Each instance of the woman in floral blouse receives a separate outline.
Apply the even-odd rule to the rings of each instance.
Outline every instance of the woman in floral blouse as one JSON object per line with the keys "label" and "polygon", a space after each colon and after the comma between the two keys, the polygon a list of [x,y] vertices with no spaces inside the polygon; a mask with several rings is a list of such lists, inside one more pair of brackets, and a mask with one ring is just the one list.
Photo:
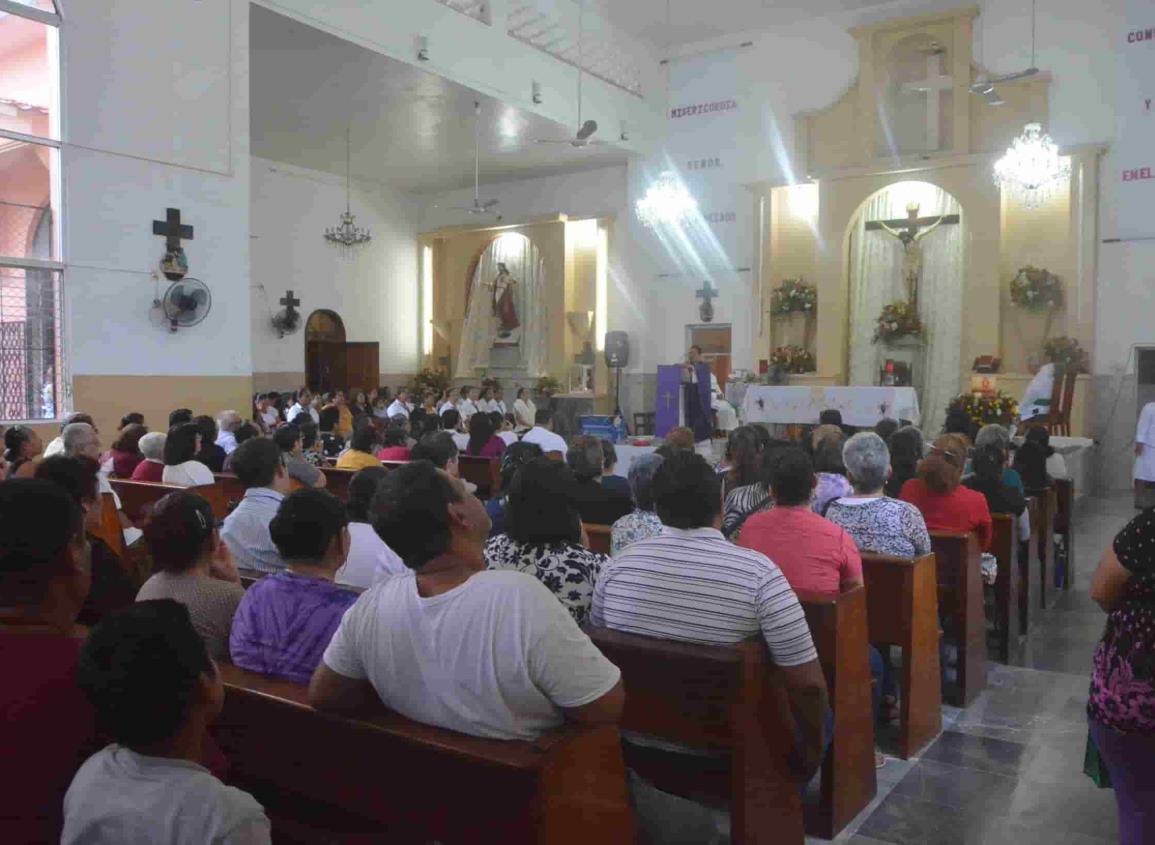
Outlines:
{"label": "woman in floral blouse", "polygon": [[631,493],[635,506],[635,510],[614,522],[611,531],[611,554],[616,557],[620,552],[633,543],[655,536],[662,531],[662,523],[654,511],[654,502],[652,492],[652,484],[653,478],[664,459],[658,454],[648,454],[637,458],[631,466],[628,473],[628,480]]}
{"label": "woman in floral blouse", "polygon": [[609,559],[582,546],[584,532],[571,495],[577,481],[566,464],[539,457],[521,467],[514,478],[507,497],[506,533],[489,539],[485,548],[485,557],[488,568],[518,570],[534,576],[555,594],[580,625],[587,621],[596,581]]}
{"label": "woman in floral blouse", "polygon": [[1114,539],[1113,547],[1104,554],[1092,581],[1091,596],[1108,615],[1104,633],[1095,653],[1088,711],[1090,734],[1109,772],[1119,810],[1119,845],[1138,845],[1155,841],[1155,751],[1155,509],[1149,509],[1134,518]]}

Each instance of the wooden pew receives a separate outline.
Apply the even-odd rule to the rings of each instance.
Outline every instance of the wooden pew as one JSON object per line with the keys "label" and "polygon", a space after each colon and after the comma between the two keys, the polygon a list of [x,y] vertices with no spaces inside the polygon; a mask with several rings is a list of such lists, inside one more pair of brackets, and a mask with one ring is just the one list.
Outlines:
{"label": "wooden pew", "polygon": [[1038,497],[1027,497],[1027,510],[1031,531],[1031,539],[1020,541],[1016,539],[1019,583],[1019,599],[1020,635],[1028,635],[1033,620],[1037,617],[1037,610],[1040,606],[1040,590],[1041,580],[1038,572],[1039,564],[1032,540],[1035,536],[1036,526],[1041,518]]}
{"label": "wooden pew", "polygon": [[872,706],[872,681],[869,662],[866,587],[858,587],[833,597],[796,590],[807,618],[827,683],[834,718],[831,745],[821,770],[821,795],[818,807],[805,807],[807,832],[827,839],[833,839],[876,795],[876,771],[874,763],[874,722]]}
{"label": "wooden pew", "polygon": [[486,458],[459,454],[458,460],[459,474],[461,478],[475,484],[478,488],[476,495],[483,499],[491,498],[499,494],[501,487],[500,458]]}
{"label": "wooden pew", "polygon": [[338,469],[334,467],[323,467],[321,471],[325,474],[327,484],[326,489],[338,498],[344,501],[348,501],[348,487],[350,479],[356,474],[356,470],[344,469]]}
{"label": "wooden pew", "polygon": [[941,667],[936,565],[933,553],[913,560],[864,553],[862,557],[870,642],[898,646],[902,651],[902,670],[898,685],[901,693],[899,739],[899,755],[906,760],[915,755],[941,732]]}
{"label": "wooden pew", "polygon": [[214,473],[214,477],[217,483],[221,488],[225,497],[228,508],[230,512],[240,503],[244,496],[246,489],[235,474],[231,473]]}
{"label": "wooden pew", "polygon": [[121,500],[122,510],[134,525],[142,526],[153,506],[160,498],[174,491],[185,490],[196,493],[208,501],[217,520],[222,521],[230,511],[223,489],[218,484],[187,488],[176,485],[118,479],[110,479],[110,484]]}
{"label": "wooden pew", "polygon": [[1073,481],[1069,479],[1055,479],[1056,515],[1064,530],[1060,532],[1063,537],[1066,551],[1066,571],[1063,586],[1064,591],[1070,589],[1074,579],[1074,517],[1073,513],[1075,493]]}
{"label": "wooden pew", "polygon": [[705,750],[704,755],[678,754],[626,742],[626,763],[642,777],[664,791],[730,810],[730,841],[735,845],[798,845],[804,841],[800,783],[790,764],[795,744],[794,722],[784,688],[761,637],[726,646],[709,646],[657,639],[587,625],[586,630],[600,650],[621,669],[627,696],[622,729]]}
{"label": "wooden pew", "polygon": [[611,526],[588,523],[583,523],[589,542],[588,548],[592,551],[607,555],[611,554],[611,545],[612,533]]}
{"label": "wooden pew", "polygon": [[930,532],[936,563],[940,611],[958,651],[957,684],[949,690],[948,703],[960,707],[968,706],[986,685],[986,631],[983,586],[981,571],[981,552],[978,540],[974,534]]}
{"label": "wooden pew", "polygon": [[304,841],[346,842],[337,829],[341,821],[352,821],[365,841],[484,843],[580,844],[634,842],[635,832],[617,727],[567,725],[533,742],[487,740],[421,724],[391,713],[366,722],[319,713],[308,707],[306,687],[221,665],[226,691],[224,709],[212,732],[230,762],[230,781],[252,792],[265,806],[275,831],[310,825],[314,836],[297,836]]}
{"label": "wooden pew", "polygon": [[997,579],[994,586],[995,597],[997,653],[998,660],[1005,663],[1009,661],[1012,642],[1017,640],[1021,626],[1019,619],[1019,574],[1016,561],[1018,519],[1014,516],[1002,514],[992,514],[993,532],[990,552],[996,557],[998,565]]}

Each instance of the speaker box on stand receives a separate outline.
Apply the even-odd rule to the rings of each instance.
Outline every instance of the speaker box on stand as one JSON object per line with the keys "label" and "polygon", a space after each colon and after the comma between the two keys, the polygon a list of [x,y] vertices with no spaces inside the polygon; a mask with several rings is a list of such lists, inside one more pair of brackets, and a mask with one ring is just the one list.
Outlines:
{"label": "speaker box on stand", "polygon": [[629,345],[628,334],[623,331],[612,331],[606,333],[605,338],[604,350],[606,366],[617,370],[614,416],[623,418],[620,403],[620,389],[621,371],[629,362]]}

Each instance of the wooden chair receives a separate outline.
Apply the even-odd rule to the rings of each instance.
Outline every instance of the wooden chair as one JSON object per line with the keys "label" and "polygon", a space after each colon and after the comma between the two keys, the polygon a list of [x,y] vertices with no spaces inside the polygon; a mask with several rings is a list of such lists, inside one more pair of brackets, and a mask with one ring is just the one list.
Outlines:
{"label": "wooden chair", "polygon": [[171,492],[186,490],[200,495],[209,502],[215,518],[220,521],[226,517],[231,509],[222,487],[218,484],[188,488],[176,485],[118,479],[110,479],[110,484],[121,500],[122,510],[132,523],[139,527],[143,525],[156,502]]}
{"label": "wooden chair", "polygon": [[968,706],[985,687],[987,669],[984,596],[981,572],[981,552],[977,537],[971,533],[930,532],[936,562],[940,611],[957,646],[957,682],[947,696],[948,703],[960,707]]}
{"label": "wooden chair", "polygon": [[108,492],[100,494],[100,501],[99,512],[90,517],[88,527],[89,533],[103,540],[124,564],[126,552],[123,529],[113,493]]}
{"label": "wooden chair", "polygon": [[1012,642],[1016,641],[1021,627],[1019,619],[1020,604],[1019,595],[1020,582],[1016,562],[1016,549],[1017,517],[1005,514],[992,514],[993,532],[990,552],[996,557],[998,566],[997,578],[994,586],[995,602],[996,653],[998,660],[1005,663],[1009,661]]}
{"label": "wooden chair", "polygon": [[590,550],[596,552],[607,555],[611,554],[611,539],[612,531],[611,526],[588,523],[583,524],[588,537]]}
{"label": "wooden chair", "polygon": [[916,754],[942,731],[940,646],[936,562],[933,554],[913,559],[897,558],[866,553],[862,555],[870,643],[898,646],[902,651],[902,669],[899,685],[901,694],[899,738],[899,754],[905,760]]}
{"label": "wooden chair", "polygon": [[1056,372],[1047,413],[1022,422],[1023,427],[1045,427],[1051,435],[1070,436],[1070,417],[1077,377],[1077,373],[1074,369],[1061,372]]}
{"label": "wooden chair", "polygon": [[486,499],[491,498],[499,494],[501,487],[500,458],[485,458],[460,454],[458,458],[459,473],[461,478],[478,486],[476,494],[479,498]]}
{"label": "wooden chair", "polygon": [[360,841],[486,843],[521,843],[575,845],[634,842],[635,833],[618,730],[613,726],[565,726],[532,742],[487,740],[427,725],[392,714],[364,722],[315,712],[308,706],[306,687],[221,665],[226,691],[224,708],[213,733],[230,763],[230,781],[254,794],[267,810],[276,831],[295,830],[294,841],[335,842]]}
{"label": "wooden chair", "polygon": [[726,646],[707,646],[645,637],[587,625],[586,630],[600,650],[620,668],[627,695],[622,729],[705,750],[703,755],[679,754],[625,742],[626,764],[661,790],[730,810],[730,841],[736,845],[799,845],[804,842],[800,784],[790,764],[795,744],[794,723],[785,691],[761,637]]}
{"label": "wooden chair", "polygon": [[828,839],[834,838],[875,796],[877,787],[874,760],[874,722],[871,697],[872,685],[868,649],[868,619],[865,587],[858,587],[833,597],[796,590],[807,618],[827,683],[834,720],[831,745],[821,770],[821,795],[818,807],[805,807],[806,828],[809,833]]}

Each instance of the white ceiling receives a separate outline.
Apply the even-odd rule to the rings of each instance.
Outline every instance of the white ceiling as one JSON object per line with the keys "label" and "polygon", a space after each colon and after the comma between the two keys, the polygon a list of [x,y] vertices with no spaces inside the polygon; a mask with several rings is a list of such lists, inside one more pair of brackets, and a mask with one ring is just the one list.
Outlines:
{"label": "white ceiling", "polygon": [[[625,162],[628,154],[614,145],[576,149],[566,145],[537,145],[537,137],[562,139],[572,135],[574,128],[513,108],[443,78],[403,64],[255,5],[251,7],[251,147],[254,156],[344,175],[346,130],[350,128],[353,176],[378,180],[405,190],[426,193],[473,184],[474,101],[481,102],[481,176],[483,196],[486,182],[584,170]],[[610,127],[602,127],[603,138],[611,135]]]}
{"label": "white ceiling", "polygon": [[667,27],[667,0],[590,0],[611,24],[656,49],[663,50],[667,45],[675,47],[730,35],[748,35],[758,30],[822,16],[856,11],[880,5],[886,0],[708,0],[669,0],[669,27]]}

